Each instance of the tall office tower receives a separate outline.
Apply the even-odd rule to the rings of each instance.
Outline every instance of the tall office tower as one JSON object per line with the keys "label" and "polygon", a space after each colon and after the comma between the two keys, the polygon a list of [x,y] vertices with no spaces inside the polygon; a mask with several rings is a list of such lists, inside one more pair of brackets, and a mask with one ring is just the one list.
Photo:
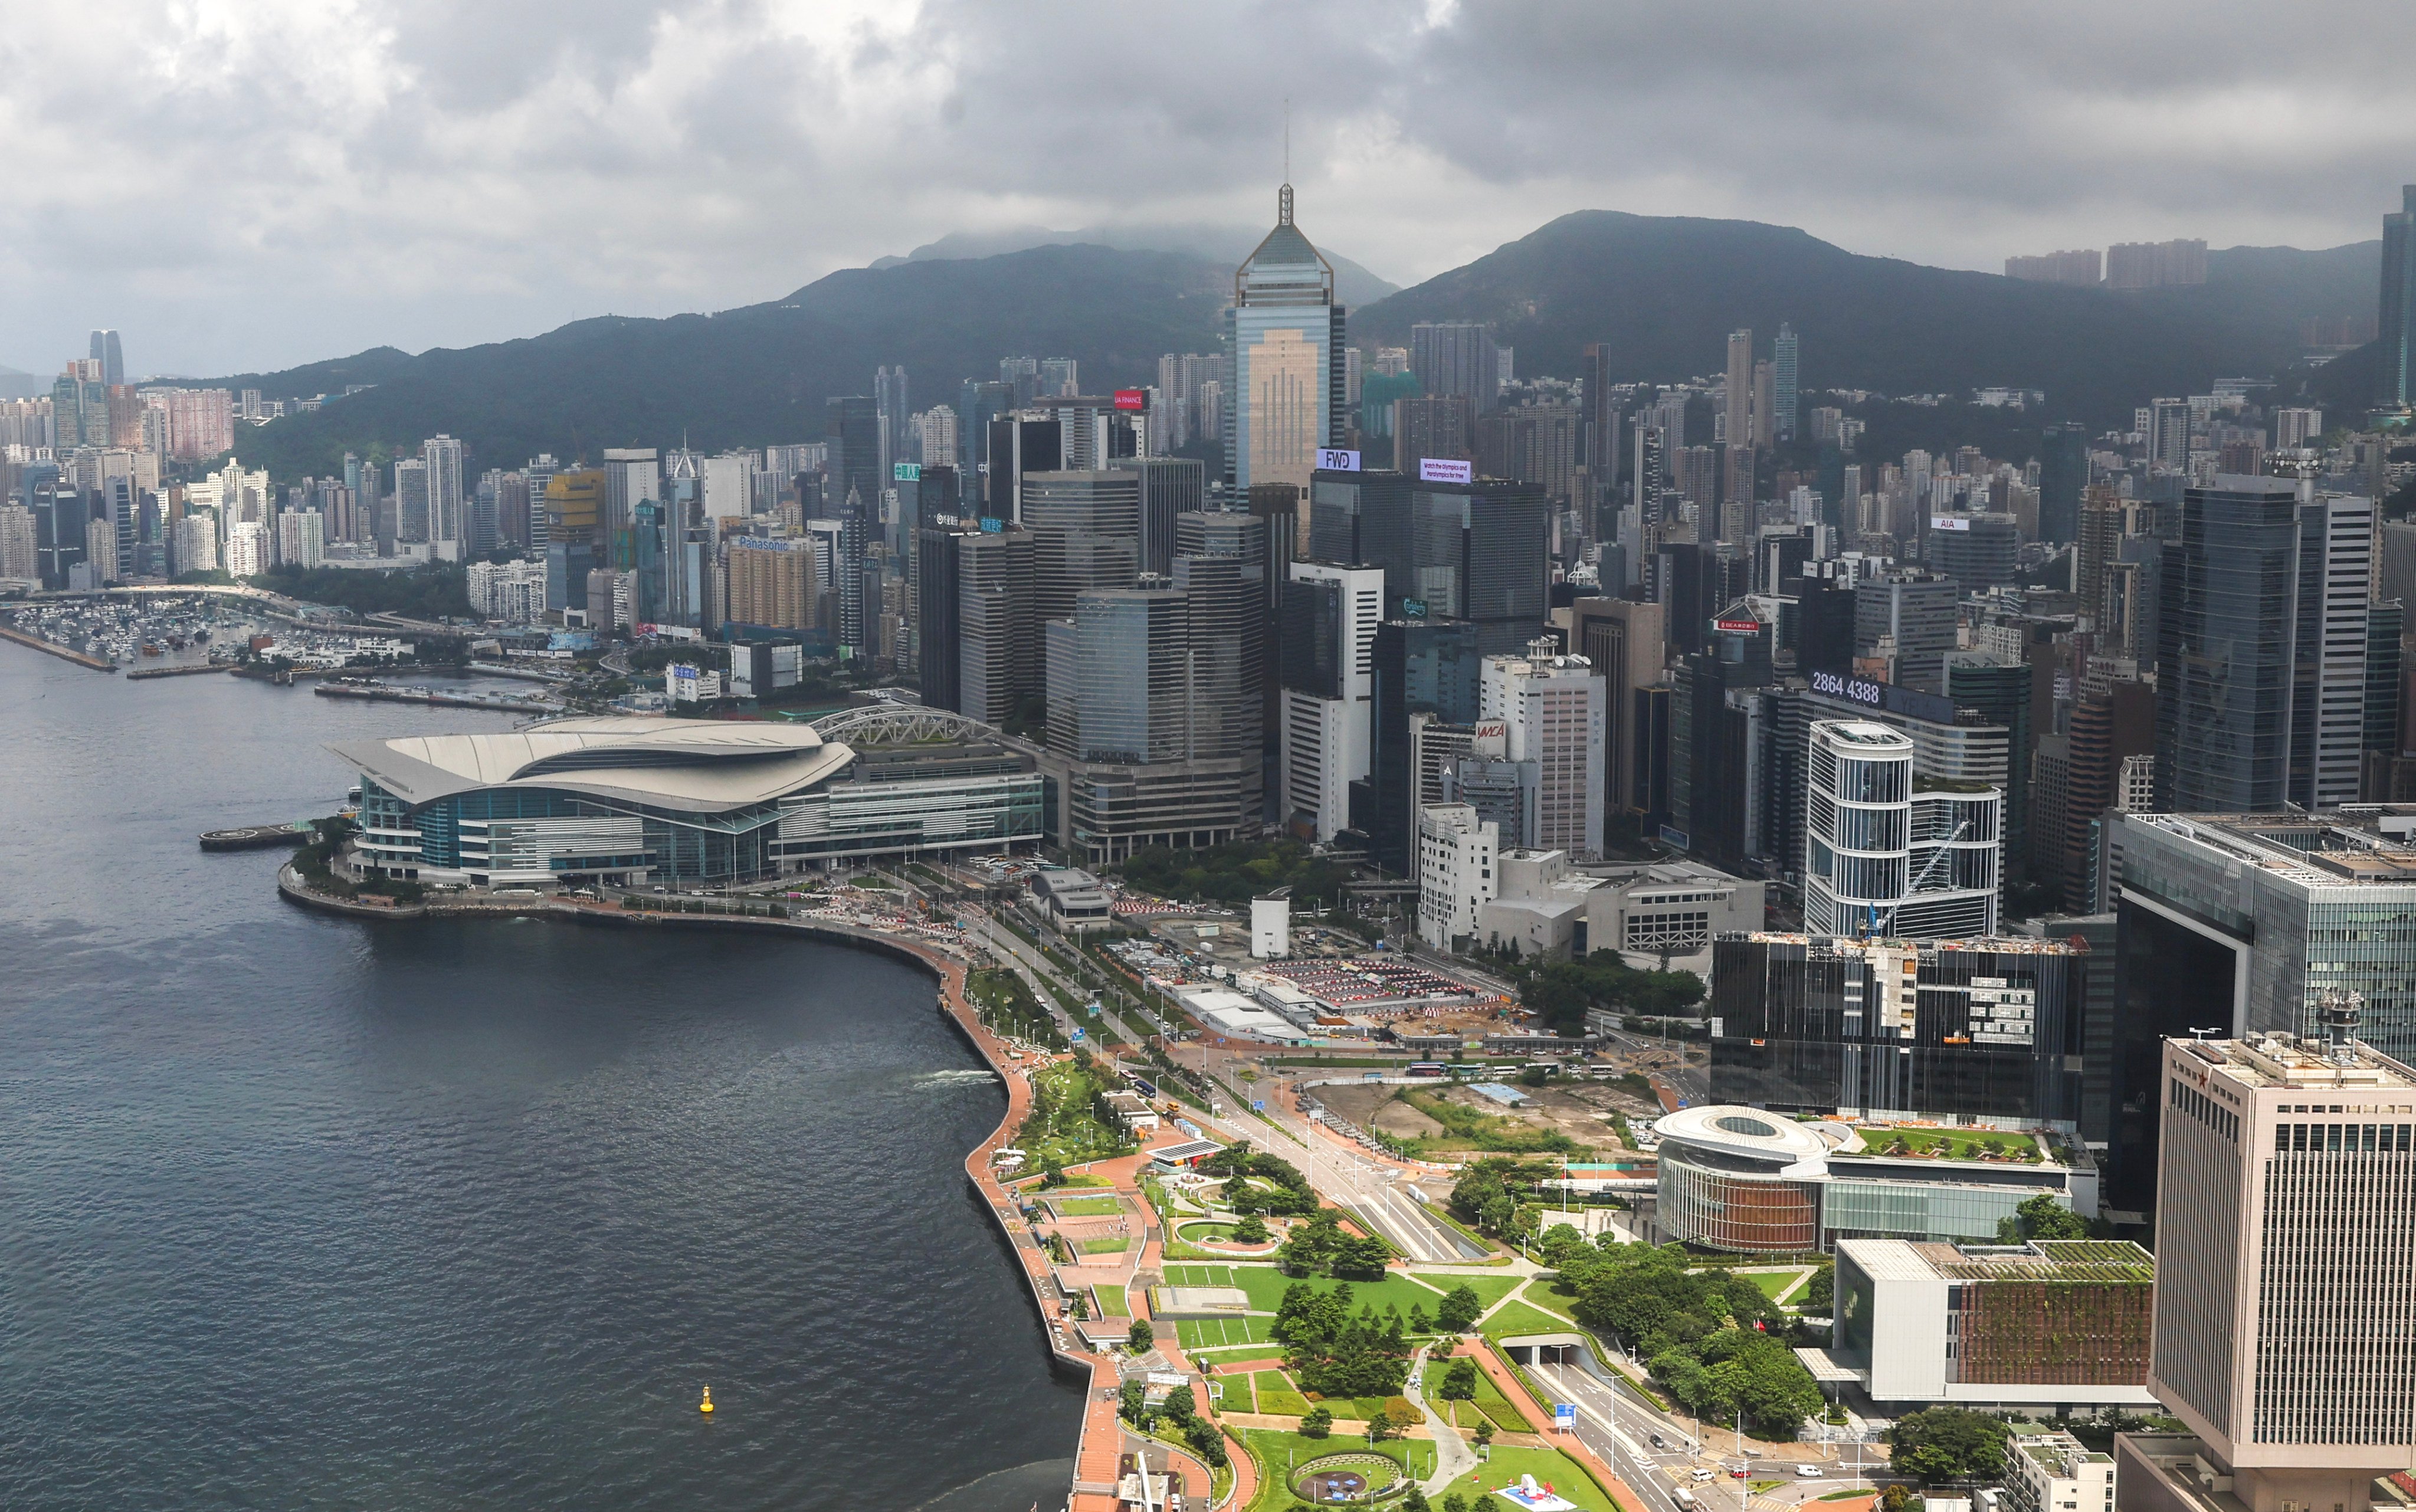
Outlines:
{"label": "tall office tower", "polygon": [[2292,676],[2289,801],[2304,809],[2330,809],[2357,800],[2363,746],[2368,616],[2378,511],[2372,498],[2321,494],[2298,506],[2299,542]]}
{"label": "tall office tower", "polygon": [[1533,404],[1497,410],[1477,419],[1475,434],[1476,470],[1479,476],[1514,478],[1533,484],[1558,506],[1576,505],[1573,489],[1577,476],[1581,410],[1576,405]]}
{"label": "tall office tower", "polygon": [[[464,547],[465,558],[474,560],[487,556],[497,549],[499,531],[498,519],[504,475],[500,469],[489,469],[469,491]],[[343,538],[334,528],[335,515],[330,511],[330,534],[339,539]]]}
{"label": "tall office tower", "polygon": [[442,433],[423,442],[420,458],[425,464],[428,493],[428,536],[433,558],[449,562],[462,558],[467,530],[461,442]]}
{"label": "tall office tower", "polygon": [[115,387],[127,384],[119,333],[114,329],[98,329],[91,332],[89,358],[99,364],[100,380],[105,386]]}
{"label": "tall office tower", "polygon": [[759,458],[753,451],[733,451],[696,460],[701,488],[701,518],[722,520],[742,520],[754,513],[755,481],[759,466]]}
{"label": "tall office tower", "polygon": [[1661,681],[1668,654],[1663,605],[1604,597],[1580,597],[1570,606],[1568,643],[1572,651],[1584,657],[1605,687],[1605,817],[1631,812],[1636,764],[1636,691]]}
{"label": "tall office tower", "polygon": [[1192,749],[1200,759],[1241,762],[1246,778],[1244,807],[1252,813],[1261,810],[1262,687],[1267,652],[1269,568],[1265,522],[1246,513],[1186,511],[1176,516],[1170,582],[1188,600],[1191,695],[1197,730]]}
{"label": "tall office tower", "polygon": [[728,598],[723,618],[729,622],[753,627],[801,630],[814,627],[813,609],[818,598],[814,557],[808,541],[737,536],[727,543]]}
{"label": "tall office tower", "polygon": [[2149,459],[2155,466],[2170,472],[2187,471],[2191,443],[2192,420],[2189,401],[2179,398],[2159,398],[2148,405],[2149,428],[2146,439]]}
{"label": "tall office tower", "polygon": [[1039,366],[1037,358],[1030,356],[1008,356],[999,360],[999,381],[1009,386],[1013,392],[1013,407],[1027,406],[1039,393]]}
{"label": "tall office tower", "polygon": [[1223,426],[1225,482],[1238,493],[1262,482],[1285,482],[1305,490],[1320,449],[1341,446],[1348,410],[1342,353],[1346,345],[1346,309],[1335,300],[1333,269],[1293,223],[1293,190],[1288,183],[1279,191],[1277,223],[1235,273],[1233,304],[1222,313],[1225,369],[1232,386]]}
{"label": "tall office tower", "polygon": [[1064,798],[1055,814],[1052,840],[1088,866],[1110,865],[1150,845],[1203,846],[1223,843],[1260,823],[1255,786],[1261,759],[1257,751],[1223,758],[1201,756],[1191,605],[1184,592],[1162,589],[1090,590],[1080,595],[1072,617],[1047,626],[1049,666],[1047,697],[1049,741],[1040,767]]}
{"label": "tall office tower", "polygon": [[1798,338],[1790,324],[1782,323],[1774,342],[1771,430],[1770,439],[1775,441],[1793,441],[1797,432],[1797,416],[1800,406]]}
{"label": "tall office tower", "polygon": [[1757,933],[1724,933],[1712,940],[1711,1101],[1789,1111],[1996,1120],[2075,1129],[2081,1111],[2080,1054],[2088,952],[2070,944],[2020,938],[1924,940]]}
{"label": "tall office tower", "polygon": [[1942,691],[1944,653],[1955,647],[1958,620],[1956,582],[1937,574],[1911,569],[1895,569],[1858,581],[1855,642],[1857,657],[1879,655],[1882,637],[1892,638],[1895,650],[1894,674],[1889,680],[1901,687],[1933,694]]}
{"label": "tall office tower", "polygon": [[[551,479],[562,467],[551,453],[541,453],[530,460],[521,471],[527,481],[528,507],[528,533],[525,542],[531,547],[533,555],[542,555],[542,549],[551,543],[551,520],[544,506]],[[366,513],[370,501],[364,499],[363,507]]]}
{"label": "tall office tower", "polygon": [[2089,615],[2093,625],[2103,631],[2108,621],[2108,585],[2113,564],[2118,561],[2127,530],[2128,509],[2125,502],[2111,487],[2093,485],[2085,490],[2076,520],[2074,562],[2071,587],[2083,612]]}
{"label": "tall office tower", "polygon": [[1041,623],[1071,617],[1078,594],[1090,590],[1132,588],[1140,570],[1141,512],[1140,475],[1132,471],[1089,470],[1031,473],[1023,480],[1023,522],[1034,539],[1034,612]]}
{"label": "tall office tower", "polygon": [[1993,935],[1996,931],[2001,872],[2002,791],[1975,784],[1914,787],[1912,740],[1897,731],[1869,720],[1814,720],[1806,733],[1808,789],[1804,892],[1804,929],[1812,934],[1888,936],[1910,939]]}
{"label": "tall office tower", "polygon": [[2376,402],[2381,408],[2406,408],[2416,400],[2416,185],[2403,186],[2403,209],[2383,216],[2379,303],[2380,360]]}
{"label": "tall office tower", "polygon": [[2077,539],[2078,515],[2089,478],[2088,428],[2079,422],[2063,422],[2046,427],[2041,436],[2038,538],[2061,544]]}
{"label": "tall office tower", "polygon": [[1503,723],[1506,760],[1535,764],[1534,809],[1520,828],[1528,845],[1535,849],[1563,851],[1575,859],[1595,860],[1603,852],[1607,763],[1605,683],[1584,657],[1556,654],[1551,640],[1536,641],[1524,656],[1488,656],[1483,661],[1480,689],[1480,719]]}
{"label": "tall office tower", "polygon": [[1120,400],[1117,396],[1043,396],[1035,400],[1024,415],[1055,421],[1059,429],[1063,468],[1080,471],[1106,467],[1116,458],[1150,455],[1147,440],[1149,394],[1143,389]]}
{"label": "tall office tower", "polygon": [[1450,951],[1474,936],[1478,911],[1497,895],[1498,824],[1482,820],[1472,805],[1445,803],[1420,808],[1417,832],[1418,935],[1432,949]]}
{"label": "tall office tower", "polygon": [[[430,494],[428,464],[423,459],[402,458],[394,462],[396,512],[396,538],[401,543],[419,544],[430,542]],[[233,523],[236,516],[231,509],[227,516],[228,522]]]}
{"label": "tall office tower", "polygon": [[1372,733],[1373,641],[1383,612],[1384,574],[1379,569],[1301,561],[1292,563],[1283,587],[1278,636],[1282,689],[1280,725],[1281,813],[1295,832],[1326,843],[1350,824],[1350,785],[1369,776]]}
{"label": "tall office tower", "polygon": [[1548,604],[1548,504],[1533,485],[1494,478],[1457,483],[1423,481],[1412,486],[1411,502],[1415,595],[1431,616],[1470,620],[1476,625],[1480,649],[1486,655],[1521,650],[1543,625]]}
{"label": "tall office tower", "polygon": [[1032,473],[1064,471],[1067,466],[1063,441],[1063,424],[1054,417],[1040,417],[1035,412],[1019,411],[992,419],[985,453],[988,459],[980,517],[1021,522],[1023,479]]}
{"label": "tall office tower", "polygon": [[2152,803],[2156,697],[2152,684],[2125,677],[2098,684],[2092,678],[2069,706],[2065,742],[2060,875],[2043,871],[2036,879],[2049,885],[2060,885],[2067,907],[2076,913],[2096,914],[2113,907],[2110,892],[2121,874],[2111,811],[2135,806],[2123,797],[2124,776],[2137,761],[2148,767]]}
{"label": "tall office tower", "polygon": [[1725,407],[1725,442],[1729,446],[1755,446],[1752,414],[1753,337],[1750,329],[1742,328],[1731,332],[1728,339],[1726,378],[1723,393]]}
{"label": "tall office tower", "polygon": [[1930,567],[1955,582],[1959,593],[1977,596],[1996,587],[2015,585],[2021,541],[2017,522],[2009,512],[1932,514],[1927,560]]}
{"label": "tall office tower", "polygon": [[1608,343],[1589,343],[1580,349],[1580,403],[1583,424],[1582,453],[1595,497],[1586,503],[1596,509],[1611,497],[1620,475],[1622,454],[1618,386],[1613,375],[1616,360],[1614,348]]}
{"label": "tall office tower", "polygon": [[656,448],[606,448],[603,453],[604,491],[601,517],[597,522],[599,550],[610,553],[618,550],[618,542],[630,528],[636,506],[642,501],[660,502],[662,491],[662,470],[659,453]]}
{"label": "tall office tower", "polygon": [[1485,322],[1415,323],[1411,333],[1410,368],[1427,396],[1456,396],[1468,400],[1474,413],[1492,409],[1500,401],[1500,361],[1493,325]]}
{"label": "tall office tower", "polygon": [[1014,526],[952,537],[958,558],[956,602],[959,712],[994,725],[1019,721],[1036,730],[1041,721],[1025,717],[1027,704],[1044,692],[1044,665],[1039,627],[1032,608],[1034,545],[1029,532]]}
{"label": "tall office tower", "polygon": [[1073,396],[1080,393],[1077,359],[1066,357],[1040,359],[1037,364],[1037,397]]}
{"label": "tall office tower", "polygon": [[924,706],[963,712],[959,637],[961,621],[959,582],[961,571],[961,543],[979,533],[977,528],[951,521],[945,523],[927,522],[918,529],[914,556],[918,688]]}
{"label": "tall office tower", "polygon": [[1392,427],[1396,470],[1414,479],[1421,476],[1421,464],[1428,459],[1463,461],[1472,460],[1475,425],[1473,401],[1465,395],[1403,397],[1393,401]]}
{"label": "tall office tower", "polygon": [[1752,394],[1755,446],[1767,448],[1773,442],[1775,420],[1774,377],[1772,364],[1767,361],[1757,361],[1753,367],[1753,382]]}
{"label": "tall office tower", "polygon": [[2157,1273],[2148,1387],[2188,1428],[2190,1436],[2126,1435],[2116,1441],[2123,1507],[2206,1505],[2205,1484],[2228,1486],[2227,1503],[2262,1512],[2366,1506],[2375,1478],[2406,1470],[2416,1451],[2416,1290],[2407,1283],[2408,1257],[2416,1252],[2416,1071],[2357,1042],[2354,996],[2328,998],[2326,1039],[2167,1039],[2156,1096],[2164,1125],[2156,1217]]}
{"label": "tall office tower", "polygon": [[968,380],[962,385],[957,418],[959,453],[959,471],[970,499],[985,497],[979,484],[989,460],[989,429],[992,421],[1017,407],[1012,385],[1001,381],[980,382]]}
{"label": "tall office tower", "polygon": [[1372,567],[1384,571],[1387,606],[1397,609],[1403,599],[1416,597],[1413,571],[1414,547],[1410,501],[1412,484],[1410,476],[1391,470],[1326,469],[1314,473],[1309,496],[1308,556],[1322,561]]}
{"label": "tall office tower", "polygon": [[1367,780],[1352,784],[1351,824],[1368,838],[1370,857],[1381,867],[1407,877],[1413,863],[1416,810],[1424,803],[1440,801],[1439,770],[1432,785],[1421,786],[1413,728],[1440,722],[1463,730],[1475,722],[1480,702],[1480,661],[1473,627],[1464,622],[1423,619],[1389,619],[1378,625],[1371,651],[1370,768]]}
{"label": "tall office tower", "polygon": [[2407,700],[2403,697],[2404,652],[2402,638],[2407,623],[2406,600],[2394,597],[2369,604],[2366,641],[2367,647],[2360,798],[2368,802],[2389,801],[2400,786],[2396,777],[2406,747],[2401,732]]}
{"label": "tall office tower", "polygon": [[2289,481],[2219,476],[2214,486],[2185,491],[2178,530],[2165,543],[2158,634],[2157,809],[2168,812],[2258,813],[2278,810],[2289,793],[2299,537],[2298,494]]}
{"label": "tall office tower", "polygon": [[877,509],[881,494],[887,482],[887,473],[882,465],[882,424],[878,400],[866,396],[834,396],[826,400],[827,454],[825,497],[830,505],[843,504],[852,490],[871,508]]}
{"label": "tall office tower", "polygon": [[[497,471],[491,474],[495,482],[494,504],[494,522],[497,545],[524,551],[536,543],[532,536],[533,492],[529,476],[524,471]],[[360,538],[356,533],[346,537],[353,539]]]}
{"label": "tall office tower", "polygon": [[2031,747],[2031,707],[2034,679],[2031,667],[2017,658],[1988,651],[1957,651],[1947,654],[1944,669],[1945,695],[1958,711],[1971,710],[1988,724],[2005,729],[2007,735],[2007,764],[2003,823],[2004,851],[2020,868],[2028,856],[2030,754]]}
{"label": "tall office tower", "polygon": [[877,368],[874,381],[878,453],[878,476],[888,478],[897,461],[911,461],[914,443],[909,434],[910,415],[907,372],[903,365]]}
{"label": "tall office tower", "polygon": [[[913,436],[908,448],[914,453],[913,460],[927,467],[945,465],[954,473],[959,468],[960,457],[959,419],[956,412],[946,405],[936,405],[911,419]],[[952,507],[957,501],[951,498],[948,503]]]}
{"label": "tall office tower", "polygon": [[1717,515],[1717,539],[1748,553],[1751,550],[1757,526],[1756,478],[1756,450],[1751,446],[1733,443],[1719,448],[1723,476],[1719,495],[1721,503]]}

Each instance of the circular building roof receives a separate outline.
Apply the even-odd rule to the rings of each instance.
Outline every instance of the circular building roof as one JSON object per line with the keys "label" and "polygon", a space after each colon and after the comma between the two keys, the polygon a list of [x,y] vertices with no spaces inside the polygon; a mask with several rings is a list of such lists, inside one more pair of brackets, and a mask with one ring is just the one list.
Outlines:
{"label": "circular building roof", "polygon": [[1784,1167],[1817,1160],[1857,1142],[1852,1130],[1834,1122],[1799,1123],[1789,1116],[1740,1106],[1712,1105],[1682,1109],[1658,1120],[1653,1127],[1661,1138],[1713,1154]]}

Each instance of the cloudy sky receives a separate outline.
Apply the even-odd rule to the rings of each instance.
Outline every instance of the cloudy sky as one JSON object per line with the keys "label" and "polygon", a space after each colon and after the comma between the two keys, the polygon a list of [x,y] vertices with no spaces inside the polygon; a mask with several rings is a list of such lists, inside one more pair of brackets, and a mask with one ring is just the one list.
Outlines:
{"label": "cloudy sky", "polygon": [[1779,1],[1729,5],[1320,0],[1235,5],[925,0],[91,0],[15,8],[0,44],[0,128],[17,169],[2,198],[0,363],[50,373],[99,325],[121,327],[130,369],[199,374],[274,368],[389,342],[412,351],[526,335],[593,313],[657,314],[751,303],[953,231],[1130,222],[1262,222],[1270,219],[1288,97],[1302,222],[1314,237],[1397,282],[1415,282],[1580,207],[1744,218],[1795,224],[1854,250],[1993,271],[2006,253],[2175,235],[2315,248],[2370,238],[2416,169],[2416,9],[2309,0],[2287,9],[2151,1],[1999,8]]}

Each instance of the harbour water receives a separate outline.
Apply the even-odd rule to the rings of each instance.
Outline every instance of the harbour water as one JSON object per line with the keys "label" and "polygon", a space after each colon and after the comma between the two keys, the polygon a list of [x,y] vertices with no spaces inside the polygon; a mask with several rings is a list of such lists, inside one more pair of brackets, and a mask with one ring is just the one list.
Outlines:
{"label": "harbour water", "polygon": [[875,955],[794,942],[501,921],[410,925],[328,920],[280,904],[270,884],[282,851],[201,854],[199,831],[326,811],[349,779],[323,741],[511,724],[500,715],[342,701],[221,677],[130,683],[0,643],[0,1507],[25,1508],[885,1508],[1007,1512],[1064,1496],[1080,1392],[1050,1376],[1029,1298],[959,1164],[1002,1111],[1003,1094],[933,1010],[928,977]]}

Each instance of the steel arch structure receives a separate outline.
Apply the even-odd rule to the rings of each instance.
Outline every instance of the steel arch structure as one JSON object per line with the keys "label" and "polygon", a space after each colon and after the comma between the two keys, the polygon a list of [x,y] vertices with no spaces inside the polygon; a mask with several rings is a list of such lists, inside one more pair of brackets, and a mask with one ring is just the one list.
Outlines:
{"label": "steel arch structure", "polygon": [[998,738],[1002,733],[995,727],[953,711],[905,704],[875,703],[839,711],[812,721],[811,726],[824,740],[868,744],[900,744]]}

